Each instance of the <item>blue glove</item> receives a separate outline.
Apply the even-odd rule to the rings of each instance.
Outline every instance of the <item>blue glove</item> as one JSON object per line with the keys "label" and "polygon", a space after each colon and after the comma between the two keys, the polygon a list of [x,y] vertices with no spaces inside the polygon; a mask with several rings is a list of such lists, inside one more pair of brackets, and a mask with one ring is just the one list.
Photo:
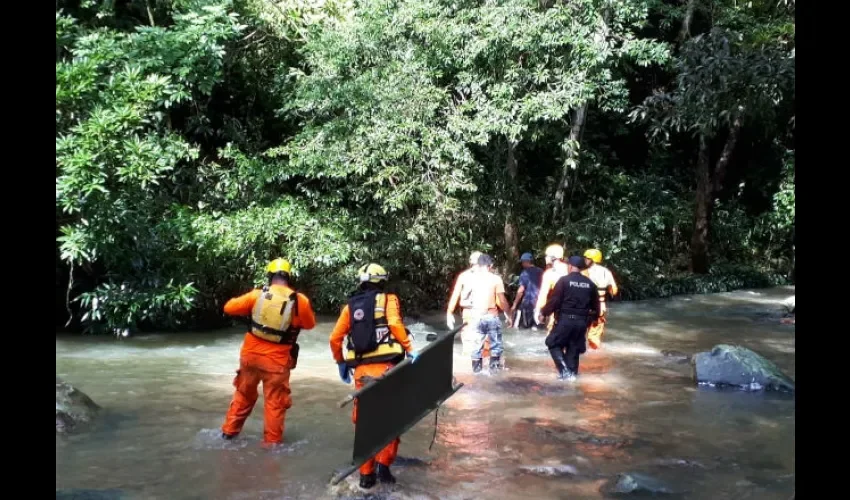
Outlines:
{"label": "blue glove", "polygon": [[350,370],[349,369],[344,362],[338,363],[339,376],[343,383],[350,384],[351,382]]}
{"label": "blue glove", "polygon": [[411,360],[411,363],[416,363],[414,362],[418,359],[419,355],[418,351],[414,350],[408,353],[407,354],[408,358],[412,359]]}

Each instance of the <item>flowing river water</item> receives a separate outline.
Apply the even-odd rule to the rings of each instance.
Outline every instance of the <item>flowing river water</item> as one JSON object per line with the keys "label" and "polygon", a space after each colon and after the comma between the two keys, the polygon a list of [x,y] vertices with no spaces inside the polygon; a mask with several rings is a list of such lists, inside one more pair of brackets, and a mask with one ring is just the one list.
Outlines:
{"label": "flowing river water", "polygon": [[[795,489],[795,402],[793,396],[695,387],[685,356],[725,342],[746,346],[776,363],[788,376],[795,378],[795,326],[779,324],[780,302],[795,291],[790,287],[612,304],[603,349],[582,355],[579,381],[572,383],[559,382],[539,331],[505,329],[506,371],[497,376],[473,375],[468,358],[461,357],[459,341],[455,347],[455,377],[466,385],[441,407],[435,442],[433,413],[402,437],[398,463],[392,468],[399,482],[394,488],[379,486],[368,494],[356,491],[357,473],[335,488],[327,485],[332,474],[349,463],[353,440],[350,406],[340,409],[336,403],[354,388],[341,384],[326,342],[335,318],[323,318],[314,330],[302,333],[298,368],[292,373],[293,407],[287,414],[284,446],[270,451],[262,447],[262,394],[241,436],[231,442],[221,441],[219,429],[232,394],[243,328],[201,333],[142,335],[125,339],[56,335],[56,374],[80,389],[106,410],[95,426],[80,433],[56,436],[56,491],[95,494],[108,489],[116,498],[173,499],[392,498],[490,499],[603,498],[604,484],[622,473],[646,474],[685,499],[789,499]],[[426,326],[413,325],[417,347],[424,347]],[[442,315],[423,319],[431,328],[442,329]]]}

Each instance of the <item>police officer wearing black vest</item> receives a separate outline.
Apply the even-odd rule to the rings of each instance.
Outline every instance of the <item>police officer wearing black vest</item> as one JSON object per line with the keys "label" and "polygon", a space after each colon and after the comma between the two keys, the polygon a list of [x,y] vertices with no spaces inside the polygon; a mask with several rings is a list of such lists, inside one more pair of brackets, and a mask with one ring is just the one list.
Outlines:
{"label": "police officer wearing black vest", "polygon": [[586,351],[586,334],[591,323],[598,317],[600,306],[597,288],[593,281],[580,273],[586,266],[584,258],[580,256],[571,256],[568,260],[568,274],[558,280],[541,312],[543,317],[555,313],[555,325],[545,342],[559,372],[559,379],[573,381],[577,376],[579,364],[579,356]]}

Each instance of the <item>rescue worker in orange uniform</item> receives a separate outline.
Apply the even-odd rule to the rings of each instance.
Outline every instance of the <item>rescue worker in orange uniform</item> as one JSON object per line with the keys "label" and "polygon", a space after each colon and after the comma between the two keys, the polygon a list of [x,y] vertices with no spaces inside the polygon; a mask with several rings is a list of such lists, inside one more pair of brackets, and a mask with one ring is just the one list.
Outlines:
{"label": "rescue worker in orange uniform", "polygon": [[[469,257],[469,268],[461,272],[456,278],[447,307],[446,320],[447,327],[451,330],[455,328],[455,321],[454,312],[458,305],[462,308],[461,317],[463,322],[468,323],[460,333],[462,345],[462,352],[464,356],[469,355],[474,351],[477,337],[475,326],[472,321],[471,309],[473,304],[472,291],[473,275],[479,267],[478,261],[482,253],[474,250]],[[483,356],[489,357],[490,346],[489,338],[486,338],[484,347]]]}
{"label": "rescue worker in orange uniform", "polygon": [[[409,355],[414,363],[419,353],[414,350],[402,319],[399,298],[394,294],[383,292],[389,274],[382,266],[372,263],[359,269],[360,285],[343,308],[329,339],[330,347],[334,359],[337,363],[341,380],[347,384],[351,382],[351,370],[354,370],[355,388],[359,390],[371,380],[377,379]],[[395,483],[395,479],[389,470],[397,455],[400,441],[398,437],[374,457],[360,467],[360,487],[367,489],[373,487],[379,479],[381,483]],[[358,404],[356,398],[353,404],[352,423],[357,424]],[[346,353],[343,352],[343,344],[347,336]]]}
{"label": "rescue worker in orange uniform", "polygon": [[583,273],[595,283],[598,289],[600,306],[599,316],[590,326],[587,337],[588,344],[593,350],[598,349],[601,345],[601,339],[604,333],[605,325],[607,321],[607,312],[606,297],[609,292],[613,298],[618,294],[618,288],[612,273],[605,267],[600,264],[603,258],[602,252],[597,249],[587,249],[583,255],[586,263],[588,267]]}
{"label": "rescue worker in orange uniform", "polygon": [[236,390],[221,430],[223,439],[231,439],[240,433],[258,398],[258,386],[262,381],[264,398],[264,445],[282,444],[286,411],[291,407],[290,371],[297,365],[298,349],[297,339],[302,329],[311,330],[317,323],[308,297],[293,290],[291,283],[291,265],[287,260],[280,258],[271,262],[267,267],[267,285],[230,300],[224,306],[224,313],[233,316],[251,316],[250,331],[245,335],[240,354],[240,365],[233,383]]}
{"label": "rescue worker in orange uniform", "polygon": [[[550,244],[545,251],[545,260],[548,267],[543,274],[534,313],[535,318],[542,317],[540,312],[545,305],[555,285],[560,278],[568,273],[567,263],[564,260],[565,250],[563,246],[558,244]],[[554,325],[554,316],[552,314],[547,318],[543,317],[546,325],[547,332],[551,332]]]}

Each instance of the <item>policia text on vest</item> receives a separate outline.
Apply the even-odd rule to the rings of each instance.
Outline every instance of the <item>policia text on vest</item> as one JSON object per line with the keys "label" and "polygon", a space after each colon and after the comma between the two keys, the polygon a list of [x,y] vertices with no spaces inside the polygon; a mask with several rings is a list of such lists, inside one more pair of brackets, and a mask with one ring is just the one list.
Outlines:
{"label": "policia text on vest", "polygon": [[352,465],[333,479],[331,484],[337,484],[356,470],[367,460],[398,436],[404,433],[434,410],[461,388],[463,384],[454,385],[453,370],[454,337],[467,324],[463,323],[448,333],[438,335],[437,339],[423,348],[415,363],[406,358],[382,376],[345,398],[338,406],[343,407],[357,398],[359,415],[355,433]]}
{"label": "policia text on vest", "polygon": [[598,316],[600,310],[598,289],[594,282],[581,274],[576,267],[571,264],[573,271],[559,279],[541,312],[544,315],[555,314],[555,325],[544,341],[558,370],[560,379],[574,379],[578,372],[580,355],[586,351],[586,336],[589,326]]}

